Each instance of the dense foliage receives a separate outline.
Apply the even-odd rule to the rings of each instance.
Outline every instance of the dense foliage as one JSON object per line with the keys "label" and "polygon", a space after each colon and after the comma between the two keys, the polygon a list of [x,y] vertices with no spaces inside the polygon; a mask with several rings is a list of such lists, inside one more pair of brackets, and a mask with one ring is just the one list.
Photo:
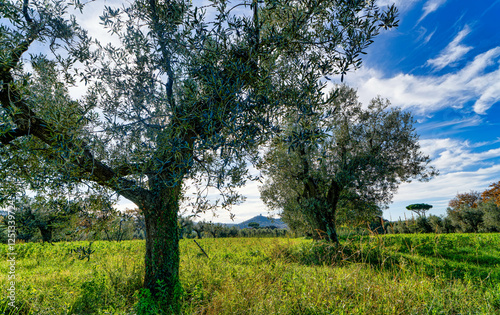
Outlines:
{"label": "dense foliage", "polygon": [[261,196],[265,203],[273,209],[281,210],[283,219],[294,229],[308,230],[311,234],[337,243],[336,222],[339,218],[354,223],[369,221],[381,214],[380,206],[390,202],[393,193],[402,182],[408,182],[415,178],[426,180],[437,174],[435,170],[428,166],[429,158],[421,153],[412,115],[397,108],[390,108],[389,102],[379,98],[373,99],[367,108],[363,108],[354,90],[343,85],[337,87],[328,101],[318,97],[308,102],[317,102],[316,111],[311,113],[306,117],[298,117],[292,113],[285,119],[285,126],[281,136],[273,140],[260,166],[267,177],[267,181],[261,189]]}
{"label": "dense foliage", "polygon": [[448,206],[453,210],[457,210],[461,207],[463,206],[471,208],[475,208],[477,207],[479,202],[481,202],[481,195],[479,192],[475,191],[469,191],[471,192],[462,193],[458,193],[454,198],[450,200]]}
{"label": "dense foliage", "polygon": [[481,198],[485,201],[490,201],[494,202],[497,206],[500,206],[500,181],[497,182],[490,185],[490,189],[485,190],[481,195]]}

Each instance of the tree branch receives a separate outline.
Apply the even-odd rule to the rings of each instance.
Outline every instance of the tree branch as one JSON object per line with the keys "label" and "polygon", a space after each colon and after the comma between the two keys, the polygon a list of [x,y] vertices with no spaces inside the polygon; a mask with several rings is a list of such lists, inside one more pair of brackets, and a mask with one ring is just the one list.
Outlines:
{"label": "tree branch", "polygon": [[135,181],[122,178],[121,175],[108,166],[96,159],[88,148],[88,144],[84,141],[76,142],[72,136],[60,131],[48,122],[36,116],[26,101],[22,99],[19,93],[11,88],[14,80],[10,72],[2,72],[0,78],[3,85],[0,91],[0,100],[1,106],[7,110],[17,127],[15,132],[2,137],[2,143],[12,141],[13,137],[17,137],[30,134],[36,137],[51,147],[58,147],[65,146],[65,152],[69,151],[77,154],[74,164],[81,170],[88,175],[88,179],[82,176],[80,179],[87,179],[112,189],[121,195],[130,200],[137,203],[150,195],[149,191],[138,186]]}
{"label": "tree branch", "polygon": [[28,13],[29,1],[30,0],[24,0],[23,5],[23,14],[26,21],[29,26],[31,26],[33,24],[33,20],[31,18]]}
{"label": "tree branch", "polygon": [[[160,22],[156,0],[149,0],[150,9],[152,22],[153,26],[153,30],[156,34],[158,38],[158,42],[160,45],[160,49],[164,59],[166,72],[168,77],[166,85],[166,89],[167,97],[169,103],[172,108],[176,105],[173,96],[173,91],[174,75],[171,64],[170,53],[168,52],[165,35],[165,31]],[[166,6],[172,5],[173,4],[167,3]]]}
{"label": "tree branch", "polygon": [[130,163],[132,164],[121,165],[117,167],[114,168],[114,172],[119,176],[123,177],[124,176],[132,175],[140,173],[145,173],[140,171],[148,164],[144,163]]}
{"label": "tree branch", "polygon": [[17,138],[27,135],[29,133],[27,133],[22,130],[16,129],[12,131],[10,131],[1,136],[0,137],[0,143],[2,143],[4,145],[9,145],[11,141],[12,141]]}

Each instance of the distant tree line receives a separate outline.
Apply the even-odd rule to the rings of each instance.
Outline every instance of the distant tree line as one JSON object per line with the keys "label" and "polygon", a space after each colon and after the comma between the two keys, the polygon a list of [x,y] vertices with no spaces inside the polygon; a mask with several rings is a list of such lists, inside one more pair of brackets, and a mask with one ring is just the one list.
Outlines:
{"label": "distant tree line", "polygon": [[[93,197],[82,200],[71,200],[63,198],[51,199],[25,197],[11,209],[15,215],[17,239],[26,242],[48,242],[90,240],[100,240],[117,241],[133,239],[145,239],[145,227],[144,218],[138,209],[128,209],[122,212],[114,208],[112,203],[105,198]],[[7,242],[7,221],[4,216],[0,216],[0,242]]]}
{"label": "distant tree line", "polygon": [[476,191],[464,193],[459,193],[449,202],[446,216],[428,215],[430,216],[421,215],[403,220],[399,220],[395,222],[385,222],[372,225],[374,231],[378,233],[479,233],[500,232],[500,181],[490,185],[490,188],[481,193]]}
{"label": "distant tree line", "polygon": [[[93,196],[83,200],[71,200],[60,197],[56,198],[23,198],[15,206],[17,239],[27,242],[47,242],[89,240],[99,240],[118,241],[145,238],[145,224],[144,217],[139,209],[128,209],[122,212],[115,209],[109,199]],[[477,233],[500,232],[500,180],[482,193],[474,191],[458,194],[449,201],[446,216],[424,215],[432,206],[424,204],[411,205],[406,208],[412,211],[426,208],[418,215],[392,222],[383,219],[379,208],[360,209],[361,205],[341,204],[338,220],[340,232],[361,234],[365,233],[388,234],[423,233]],[[298,236],[315,237],[314,232],[296,224],[286,216],[282,217],[289,225],[291,229],[284,229],[273,226],[261,226],[255,222],[248,223],[249,229],[209,222],[194,222],[191,218],[180,216],[178,220],[179,238],[271,237],[289,237]],[[7,239],[7,223],[4,217],[0,216],[0,242],[5,243]],[[345,209],[352,209],[366,215],[367,220],[352,221],[353,214]]]}
{"label": "distant tree line", "polygon": [[[56,242],[61,241],[98,240],[117,241],[137,239],[145,239],[145,219],[139,209],[127,209],[123,212],[115,209],[110,201],[106,199],[92,197],[82,201],[69,200],[62,198],[49,200],[38,198],[24,198],[15,208],[17,239],[27,242]],[[281,229],[274,226],[255,227],[241,229],[235,226],[230,226],[209,222],[195,222],[188,217],[180,216],[178,220],[179,238],[214,238],[237,237],[282,237],[291,235],[288,229]],[[0,242],[7,243],[7,221],[0,215]]]}
{"label": "distant tree line", "polygon": [[181,238],[215,238],[238,237],[280,237],[291,236],[289,229],[278,228],[275,226],[260,226],[257,222],[249,228],[245,228],[241,229],[235,226],[229,226],[217,223],[207,222],[202,221],[196,223],[185,217],[181,217],[179,222],[180,224]]}

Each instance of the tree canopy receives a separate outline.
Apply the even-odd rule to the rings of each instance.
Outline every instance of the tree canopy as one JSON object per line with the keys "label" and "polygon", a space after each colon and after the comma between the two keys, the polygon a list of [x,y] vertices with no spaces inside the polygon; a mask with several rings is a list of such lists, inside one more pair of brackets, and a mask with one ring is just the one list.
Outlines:
{"label": "tree canopy", "polygon": [[412,204],[407,206],[406,209],[415,212],[419,217],[424,216],[425,216],[425,212],[431,209],[433,206],[428,204],[422,203],[418,203],[420,204]]}
{"label": "tree canopy", "polygon": [[481,194],[481,198],[486,202],[490,201],[494,202],[497,206],[500,206],[500,181],[493,183],[489,186],[490,188],[486,190]]}
{"label": "tree canopy", "polygon": [[332,93],[333,97],[324,102],[321,98],[315,99],[320,105],[317,112],[300,118],[293,114],[288,117],[282,135],[273,141],[261,165],[264,173],[269,178],[261,189],[262,199],[271,208],[283,210],[283,216],[293,225],[298,222],[304,222],[321,237],[337,242],[336,230],[337,210],[339,206],[347,210],[351,203],[358,212],[355,217],[368,219],[380,214],[378,206],[390,202],[393,193],[402,182],[407,182],[414,178],[426,180],[435,175],[436,171],[432,167],[428,167],[429,158],[421,153],[411,114],[389,106],[389,101],[378,98],[373,99],[367,108],[363,108],[357,99],[356,92],[347,86],[340,86]]}
{"label": "tree canopy", "polygon": [[472,208],[476,208],[481,200],[481,195],[479,192],[475,191],[469,191],[471,192],[463,193],[458,193],[454,198],[449,201],[449,207],[453,210],[451,211],[460,209],[460,207],[465,206]]}
{"label": "tree canopy", "polygon": [[[182,0],[135,0],[119,8],[106,7],[100,21],[118,41],[119,45],[101,44],[79,25],[70,13],[72,8],[83,9],[82,1],[29,1],[5,0],[0,3],[0,128],[1,198],[7,202],[28,183],[30,188],[65,186],[77,190],[84,185],[90,190],[115,193],[134,202],[144,214],[146,227],[145,285],[168,311],[176,311],[179,288],[178,212],[183,183],[189,180],[203,193],[205,187],[213,187],[223,192],[222,206],[238,202],[241,198],[233,189],[246,182],[245,156],[255,151],[256,146],[278,130],[283,109],[297,106],[302,115],[310,112],[307,96],[321,91],[318,81],[326,75],[343,75],[361,65],[361,56],[382,28],[397,26],[395,6],[382,10],[372,1],[331,0],[295,1],[214,1],[205,6]],[[81,80],[87,84],[87,93],[77,101],[71,98],[67,89]],[[193,204],[203,210],[210,207],[201,194]],[[46,54],[28,54],[29,48],[43,47]],[[164,294],[159,300],[160,287]]]}

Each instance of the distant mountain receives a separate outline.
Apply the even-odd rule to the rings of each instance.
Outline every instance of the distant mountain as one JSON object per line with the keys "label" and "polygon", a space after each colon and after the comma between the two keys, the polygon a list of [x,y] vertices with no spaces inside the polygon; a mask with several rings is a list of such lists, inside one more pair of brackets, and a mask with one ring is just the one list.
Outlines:
{"label": "distant mountain", "polygon": [[255,222],[259,224],[259,227],[262,227],[275,226],[278,228],[288,228],[288,226],[280,219],[270,219],[267,217],[260,215],[254,217],[250,219],[235,225],[236,226],[241,229],[250,227],[247,225],[252,222]]}

